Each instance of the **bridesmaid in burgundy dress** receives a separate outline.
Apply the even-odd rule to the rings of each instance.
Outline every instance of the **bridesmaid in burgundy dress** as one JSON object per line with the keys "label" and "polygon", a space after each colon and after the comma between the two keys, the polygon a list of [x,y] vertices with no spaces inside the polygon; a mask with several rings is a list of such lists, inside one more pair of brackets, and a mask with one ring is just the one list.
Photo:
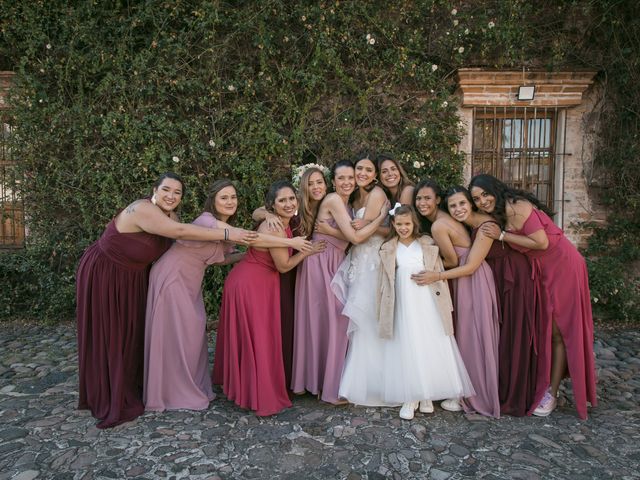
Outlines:
{"label": "bridesmaid in burgundy dress", "polygon": [[166,173],[154,184],[152,199],[141,199],[134,202],[116,216],[108,225],[101,238],[87,249],[81,258],[76,275],[79,377],[79,409],[89,409],[94,417],[99,418],[98,428],[108,428],[134,419],[143,413],[142,386],[145,310],[149,269],[152,262],[158,259],[171,245],[170,238],[212,241],[227,239],[237,242],[250,242],[256,237],[256,233],[237,229],[212,229],[179,223],[174,211],[184,195],[184,184],[176,174]]}
{"label": "bridesmaid in burgundy dress", "polygon": [[469,256],[465,265],[450,270],[441,276],[449,279],[475,272],[480,266],[483,260],[491,267],[496,288],[496,298],[500,316],[500,333],[498,349],[498,386],[501,414],[516,416],[524,416],[532,413],[544,394],[547,384],[540,381],[537,375],[537,367],[538,337],[535,333],[541,320],[541,312],[539,308],[539,282],[531,281],[531,270],[528,259],[523,255],[502,242],[494,241],[479,232],[480,227],[487,222],[495,222],[493,217],[469,208],[476,199],[468,195],[468,190],[459,188],[466,198],[465,208],[460,209],[454,218],[472,229],[471,239],[474,245],[482,246]]}
{"label": "bridesmaid in burgundy dress", "polygon": [[481,228],[485,235],[507,242],[530,258],[535,276],[541,276],[542,296],[541,306],[544,310],[544,320],[537,333],[540,337],[538,344],[543,346],[539,351],[538,373],[550,387],[533,413],[539,416],[548,416],[555,408],[560,383],[567,373],[571,378],[576,408],[581,419],[587,419],[587,402],[596,407],[596,380],[593,347],[593,324],[586,264],[582,256],[550,218],[551,212],[532,194],[511,188],[491,175],[480,175],[473,178],[470,185],[479,197],[481,208],[495,217],[501,225],[487,223]]}
{"label": "bridesmaid in burgundy dress", "polygon": [[[316,244],[312,252],[299,252],[290,257],[287,248],[250,248],[245,256],[230,272],[225,282],[216,342],[214,366],[212,377],[214,384],[221,384],[226,397],[241,407],[253,410],[260,416],[272,415],[291,405],[286,389],[282,351],[279,272],[283,273],[293,268],[307,256],[321,250],[322,245]],[[265,207],[277,214],[285,228],[284,232],[272,232],[275,236],[291,237],[289,223],[299,206],[293,186],[288,181],[278,181],[273,184],[266,195]],[[258,232],[267,233],[268,227],[264,221],[258,228]]]}

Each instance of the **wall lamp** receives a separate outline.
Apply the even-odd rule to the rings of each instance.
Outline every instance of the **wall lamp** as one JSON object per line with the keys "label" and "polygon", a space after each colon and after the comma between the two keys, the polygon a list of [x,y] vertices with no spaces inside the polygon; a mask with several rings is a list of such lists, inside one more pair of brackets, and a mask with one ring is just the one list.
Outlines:
{"label": "wall lamp", "polygon": [[535,86],[520,86],[518,90],[517,99],[520,101],[531,101],[534,99],[535,93]]}

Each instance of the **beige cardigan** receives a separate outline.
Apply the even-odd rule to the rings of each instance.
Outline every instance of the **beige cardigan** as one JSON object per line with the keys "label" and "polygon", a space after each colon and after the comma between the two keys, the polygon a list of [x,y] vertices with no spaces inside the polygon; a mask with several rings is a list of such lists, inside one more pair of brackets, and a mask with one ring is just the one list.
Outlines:
{"label": "beige cardigan", "polygon": [[[379,283],[378,312],[378,319],[379,337],[388,339],[393,337],[394,320],[396,253],[398,242],[398,236],[380,246],[381,267]],[[440,280],[429,285],[429,291],[434,295],[446,335],[453,335],[453,322],[452,318],[453,304],[446,280]],[[430,236],[422,236],[417,239],[422,249],[425,271],[444,271],[443,263],[439,255],[439,250]]]}

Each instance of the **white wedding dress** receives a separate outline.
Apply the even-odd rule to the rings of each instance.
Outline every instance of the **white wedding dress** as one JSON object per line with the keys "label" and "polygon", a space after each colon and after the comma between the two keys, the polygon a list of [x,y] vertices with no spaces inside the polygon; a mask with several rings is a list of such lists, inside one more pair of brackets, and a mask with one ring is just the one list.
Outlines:
{"label": "white wedding dress", "polygon": [[446,336],[439,311],[431,289],[426,286],[419,286],[411,279],[411,275],[424,270],[422,249],[418,241],[414,241],[408,247],[398,242],[396,257],[395,303],[393,339],[386,341],[383,355],[384,359],[381,370],[384,385],[381,398],[388,403],[402,403],[423,400],[436,400],[473,396],[475,392],[458,349],[454,336]]}
{"label": "white wedding dress", "polygon": [[[344,306],[342,313],[349,318],[348,334],[349,344],[338,395],[354,404],[368,406],[395,406],[399,403],[389,403],[384,400],[384,358],[383,353],[386,341],[378,337],[377,308],[377,296],[379,292],[380,257],[378,252],[384,239],[379,235],[374,235],[363,243],[352,247],[333,278],[331,286],[336,296]],[[361,208],[355,214],[355,218],[363,218],[365,209]]]}

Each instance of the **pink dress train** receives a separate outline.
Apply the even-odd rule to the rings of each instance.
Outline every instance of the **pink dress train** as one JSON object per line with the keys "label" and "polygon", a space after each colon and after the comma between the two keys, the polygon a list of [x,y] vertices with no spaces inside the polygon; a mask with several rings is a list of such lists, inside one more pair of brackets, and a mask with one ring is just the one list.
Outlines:
{"label": "pink dress train", "polygon": [[[231,250],[231,245],[221,242],[188,241],[178,240],[153,266],[151,270],[146,312],[144,382],[144,401],[146,410],[155,411],[182,409],[204,410],[215,397],[212,390],[209,369],[206,329],[206,315],[202,293],[202,282],[207,265],[223,263],[225,250]],[[210,212],[204,212],[192,224],[216,229],[217,220]]]}
{"label": "pink dress train", "polygon": [[[458,278],[453,283],[453,298],[456,312],[455,337],[463,360],[477,395],[466,398],[462,401],[465,412],[470,413],[476,412],[486,416],[500,418],[500,402],[498,388],[498,364],[499,318],[493,274],[487,263],[483,261],[479,268],[471,275]],[[465,265],[470,248],[454,246],[459,259],[459,265]]]}
{"label": "pink dress train", "polygon": [[[521,230],[513,232],[525,236],[544,229],[549,241],[547,250],[527,250],[512,244],[514,249],[521,251],[531,258],[535,275],[541,275],[547,319],[555,321],[561,333],[566,349],[568,368],[578,414],[583,419],[587,419],[587,401],[593,406],[597,406],[595,365],[593,349],[594,336],[592,315],[586,262],[574,246],[564,235],[563,231],[542,211],[534,209]],[[542,325],[544,338],[551,339],[552,322],[548,321]],[[544,365],[551,365],[551,350],[549,344],[541,360]],[[549,384],[550,369],[541,369],[540,373]]]}
{"label": "pink dress train", "polygon": [[338,392],[348,344],[347,330],[349,319],[341,314],[343,307],[334,294],[330,286],[332,278],[345,257],[345,252],[348,242],[331,236],[315,233],[313,240],[326,240],[326,249],[321,253],[307,257],[299,267],[296,283],[295,319],[292,380],[291,389],[295,392],[302,392],[306,390],[314,394],[321,393],[321,399],[326,402],[335,403],[339,400]]}
{"label": "pink dress train", "polygon": [[269,252],[250,248],[243,259],[232,269],[225,281],[217,335],[214,365],[212,376],[213,384],[221,384],[227,398],[243,408],[254,410],[259,417],[275,414],[291,405],[286,389],[282,350],[280,301],[280,276]]}

